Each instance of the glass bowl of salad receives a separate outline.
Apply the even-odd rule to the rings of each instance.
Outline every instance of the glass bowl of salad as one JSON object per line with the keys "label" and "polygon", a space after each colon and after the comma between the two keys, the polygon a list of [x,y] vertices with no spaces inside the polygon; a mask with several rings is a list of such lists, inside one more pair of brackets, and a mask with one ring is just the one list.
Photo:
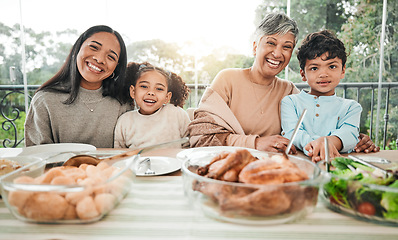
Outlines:
{"label": "glass bowl of salad", "polygon": [[[394,225],[398,224],[398,175],[396,171],[388,171],[384,172],[372,167],[365,165],[350,158],[338,157],[331,161],[330,171],[325,174],[327,179],[320,190],[320,197],[329,209],[363,220],[379,223],[385,223]],[[325,162],[320,162],[319,165],[322,170],[326,170]]]}

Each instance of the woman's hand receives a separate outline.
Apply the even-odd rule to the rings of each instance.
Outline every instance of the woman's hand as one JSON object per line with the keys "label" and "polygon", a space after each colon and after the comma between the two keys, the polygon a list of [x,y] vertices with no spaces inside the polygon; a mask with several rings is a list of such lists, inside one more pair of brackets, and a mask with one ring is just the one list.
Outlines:
{"label": "woman's hand", "polygon": [[[325,145],[324,141],[325,137],[321,137],[307,144],[304,148],[308,151],[308,156],[312,158],[310,159],[315,163],[324,159],[326,155],[325,150]],[[341,142],[339,138],[335,136],[332,136],[328,137],[329,156],[330,158],[334,158],[340,156],[339,150],[338,149],[342,147]]]}
{"label": "woman's hand", "polygon": [[366,152],[364,153],[376,152],[380,151],[380,148],[373,143],[373,142],[368,135],[361,133],[359,135],[359,140],[360,140],[354,149],[355,152]]}
{"label": "woman's hand", "polygon": [[[255,144],[256,149],[258,150],[272,152],[277,152],[286,151],[287,145],[289,144],[289,140],[279,135],[271,135],[273,136],[259,137],[257,138]],[[291,154],[295,154],[298,152],[297,151],[293,144],[289,152]]]}

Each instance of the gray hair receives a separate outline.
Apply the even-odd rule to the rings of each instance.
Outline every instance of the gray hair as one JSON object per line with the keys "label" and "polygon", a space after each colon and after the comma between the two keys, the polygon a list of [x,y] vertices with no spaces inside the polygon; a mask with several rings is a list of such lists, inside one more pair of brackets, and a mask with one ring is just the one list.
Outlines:
{"label": "gray hair", "polygon": [[299,30],[297,24],[293,19],[289,18],[286,14],[282,13],[269,13],[271,14],[267,14],[257,27],[255,32],[254,35],[254,41],[255,41],[257,45],[259,41],[262,37],[267,35],[267,36],[276,34],[283,35],[289,32],[293,34],[295,39],[295,43],[297,43]]}

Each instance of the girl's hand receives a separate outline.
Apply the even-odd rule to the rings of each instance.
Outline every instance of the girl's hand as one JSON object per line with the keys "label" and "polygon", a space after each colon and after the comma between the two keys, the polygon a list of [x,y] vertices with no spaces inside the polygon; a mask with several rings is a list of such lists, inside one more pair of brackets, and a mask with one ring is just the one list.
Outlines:
{"label": "girl's hand", "polygon": [[[277,152],[286,151],[287,145],[289,144],[289,140],[279,135],[271,135],[273,136],[261,137],[256,138],[255,147],[258,150],[272,152]],[[293,144],[289,152],[291,154],[295,154],[298,152],[297,151]]]}
{"label": "girl's hand", "polygon": [[[305,150],[309,151],[308,152],[308,156],[312,158],[310,159],[315,163],[324,159],[326,155],[324,145],[324,138],[326,137],[321,137],[317,139],[313,141],[312,141],[305,146]],[[330,158],[334,158],[340,156],[339,150],[337,149],[341,149],[341,142],[339,138],[334,136],[330,136],[329,138],[328,136],[329,152],[329,156]]]}

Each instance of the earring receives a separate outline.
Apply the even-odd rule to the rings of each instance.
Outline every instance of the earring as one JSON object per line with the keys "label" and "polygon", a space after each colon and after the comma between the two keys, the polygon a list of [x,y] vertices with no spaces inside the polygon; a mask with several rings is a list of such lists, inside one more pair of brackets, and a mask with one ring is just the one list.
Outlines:
{"label": "earring", "polygon": [[115,77],[115,73],[113,72],[110,78],[114,78]]}

